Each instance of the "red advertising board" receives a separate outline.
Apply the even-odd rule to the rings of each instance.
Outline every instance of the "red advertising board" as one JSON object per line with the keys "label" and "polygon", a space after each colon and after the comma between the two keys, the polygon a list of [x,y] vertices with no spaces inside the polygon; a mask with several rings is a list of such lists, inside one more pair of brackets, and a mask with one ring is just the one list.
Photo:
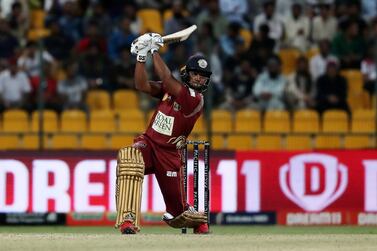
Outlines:
{"label": "red advertising board", "polygon": [[[312,224],[353,224],[368,225],[377,223],[377,151],[373,150],[357,151],[291,152],[287,151],[271,152],[222,152],[212,151],[211,156],[211,212],[261,212],[270,211],[278,213],[278,223],[291,225]],[[50,153],[24,152],[4,153],[0,154],[0,212],[87,212],[98,213],[115,211],[114,194],[116,160],[114,152],[56,152]],[[142,212],[163,212],[165,207],[157,182],[152,176],[146,176],[143,186]],[[189,184],[192,180],[192,160],[189,160]],[[200,173],[199,182],[203,183],[203,173]],[[201,160],[199,166],[204,165]],[[193,191],[190,184],[189,191]]]}

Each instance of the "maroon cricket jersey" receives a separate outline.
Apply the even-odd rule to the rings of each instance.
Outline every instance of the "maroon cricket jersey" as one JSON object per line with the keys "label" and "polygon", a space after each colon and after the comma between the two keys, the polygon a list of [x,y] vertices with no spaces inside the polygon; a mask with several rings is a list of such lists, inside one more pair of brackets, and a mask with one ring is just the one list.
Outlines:
{"label": "maroon cricket jersey", "polygon": [[177,97],[173,96],[166,91],[162,83],[162,91],[163,95],[145,133],[152,141],[163,147],[176,148],[180,148],[180,146],[191,132],[196,122],[203,110],[204,100],[202,94],[184,85]]}

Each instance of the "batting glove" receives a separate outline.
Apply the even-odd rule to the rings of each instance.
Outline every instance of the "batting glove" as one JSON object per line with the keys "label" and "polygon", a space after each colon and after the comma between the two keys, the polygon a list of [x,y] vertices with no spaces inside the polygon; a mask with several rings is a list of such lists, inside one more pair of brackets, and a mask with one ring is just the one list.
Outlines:
{"label": "batting glove", "polygon": [[136,58],[138,62],[145,62],[147,57],[147,55],[151,48],[151,36],[148,34],[144,34],[133,41],[131,45],[131,53],[138,56]]}
{"label": "batting glove", "polygon": [[160,34],[156,33],[150,33],[151,37],[152,37],[151,42],[151,53],[152,55],[155,51],[156,52],[164,45],[163,40]]}

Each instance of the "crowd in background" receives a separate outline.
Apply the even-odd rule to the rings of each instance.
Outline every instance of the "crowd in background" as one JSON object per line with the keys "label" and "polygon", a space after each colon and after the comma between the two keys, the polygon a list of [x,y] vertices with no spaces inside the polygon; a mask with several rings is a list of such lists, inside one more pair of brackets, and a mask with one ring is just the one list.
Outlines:
{"label": "crowd in background", "polygon": [[[175,77],[179,79],[179,71],[189,56],[200,52],[209,58],[213,73],[211,80],[212,90],[211,101],[215,107],[233,110],[244,108],[252,108],[261,110],[314,108],[320,112],[333,108],[350,111],[347,101],[347,81],[339,72],[345,69],[358,69],[364,74],[364,89],[373,96],[376,79],[377,5],[376,0],[296,0],[198,0],[194,1],[120,0],[30,0],[1,0],[0,36],[0,111],[17,106],[31,111],[38,107],[38,90],[41,78],[45,79],[43,89],[45,107],[60,112],[64,109],[77,108],[87,111],[85,96],[88,91],[94,89],[103,89],[111,93],[120,89],[132,89],[135,58],[129,52],[131,42],[141,34],[142,21],[137,14],[138,10],[145,8],[156,8],[163,14],[169,9],[173,15],[163,20],[164,34],[176,32],[192,24],[198,24],[198,29],[188,41],[169,46],[162,55]],[[30,13],[37,8],[45,10],[44,24],[50,32],[39,41],[28,38]],[[303,56],[298,57],[295,71],[287,76],[281,72],[282,62],[277,53],[283,48],[297,48]],[[247,44],[240,32],[247,30],[252,36],[251,44]],[[318,47],[319,53],[312,57],[306,57],[308,51]],[[153,70],[150,66],[149,74],[154,77]],[[39,67],[42,59],[44,67]]]}

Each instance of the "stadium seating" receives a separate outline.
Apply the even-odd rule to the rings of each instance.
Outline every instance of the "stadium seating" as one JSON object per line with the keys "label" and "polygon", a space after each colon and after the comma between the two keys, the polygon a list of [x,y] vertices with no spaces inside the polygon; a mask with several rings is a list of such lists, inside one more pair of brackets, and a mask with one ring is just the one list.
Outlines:
{"label": "stadium seating", "polygon": [[15,109],[9,109],[11,110],[6,110],[3,114],[3,126],[2,128],[3,132],[27,132],[30,130],[30,126],[27,112],[23,110]]}
{"label": "stadium seating", "polygon": [[306,53],[306,56],[309,61],[312,57],[313,57],[319,54],[320,52],[318,47],[314,47],[310,48]]}
{"label": "stadium seating", "polygon": [[107,91],[103,90],[89,90],[86,97],[86,103],[91,111],[96,110],[108,110],[111,108],[110,105],[110,95]]}
{"label": "stadium seating", "polygon": [[312,110],[299,110],[294,112],[293,119],[293,132],[302,133],[317,133],[319,130],[319,115],[316,111]]}
{"label": "stadium seating", "polygon": [[163,30],[162,17],[159,11],[155,9],[141,9],[137,12],[137,16],[142,20],[142,25],[141,32],[139,33],[153,32],[160,33],[158,34],[163,34]]}
{"label": "stadium seating", "polygon": [[108,147],[108,140],[105,134],[84,134],[81,139],[81,147],[82,149],[93,150],[100,150],[107,149]]}
{"label": "stadium seating", "polygon": [[61,117],[61,123],[60,130],[63,132],[83,132],[87,131],[87,120],[86,115],[83,111],[79,110],[66,110],[62,112]]}
{"label": "stadium seating", "polygon": [[126,111],[120,112],[117,114],[118,120],[118,129],[117,131],[121,132],[138,133],[142,133],[146,128],[145,117],[143,112],[142,112],[138,109],[131,109]]}
{"label": "stadium seating", "polygon": [[374,133],[376,128],[376,112],[373,110],[355,110],[352,114],[351,128],[351,132],[356,133]]}
{"label": "stadium seating", "polygon": [[227,139],[227,149],[234,150],[248,150],[252,149],[253,143],[252,137],[249,135],[229,135]]}
{"label": "stadium seating", "polygon": [[341,110],[328,110],[323,113],[322,120],[322,131],[324,132],[345,133],[349,131],[348,116],[346,112]]}
{"label": "stadium seating", "polygon": [[339,136],[335,135],[317,135],[315,139],[315,148],[318,149],[337,149],[341,148],[341,141]]}
{"label": "stadium seating", "polygon": [[35,9],[30,12],[30,29],[28,30],[27,37],[30,40],[35,41],[46,36],[50,34],[49,30],[45,28],[45,18],[47,14],[44,10],[39,9]]}
{"label": "stadium seating", "polygon": [[53,134],[50,139],[49,144],[47,144],[47,148],[52,149],[78,149],[79,147],[79,140],[77,135],[75,134],[62,134],[56,133],[58,134]]}
{"label": "stadium seating", "polygon": [[192,131],[192,133],[196,133],[203,134],[207,133],[207,127],[204,117],[203,113],[198,119],[196,122]]}
{"label": "stadium seating", "polygon": [[347,149],[362,149],[369,148],[373,145],[371,145],[371,140],[369,136],[351,135],[346,135],[344,139],[344,147]]}
{"label": "stadium seating", "polygon": [[312,148],[312,140],[310,136],[308,135],[288,135],[286,138],[286,145],[285,149],[288,150],[311,150]]}
{"label": "stadium seating", "polygon": [[218,109],[219,110],[213,110],[211,115],[212,117],[212,122],[211,126],[212,132],[217,133],[229,133],[232,131],[233,127],[232,117],[230,112],[226,110],[222,110]]}
{"label": "stadium seating", "polygon": [[345,77],[347,79],[348,85],[347,101],[352,111],[353,110],[362,108],[366,108],[365,105],[364,101],[365,93],[363,90],[363,77],[361,71],[357,70],[343,70],[342,72],[341,70],[341,75]]}
{"label": "stadium seating", "polygon": [[266,111],[265,115],[264,116],[264,132],[270,132],[287,133],[291,131],[291,122],[289,117],[289,113],[286,111],[273,110],[269,111]]}
{"label": "stadium seating", "polygon": [[89,131],[92,132],[105,132],[110,133],[115,131],[116,127],[114,113],[112,110],[100,110],[96,111],[96,110],[91,112],[89,122]]}
{"label": "stadium seating", "polygon": [[118,150],[124,147],[132,145],[135,137],[135,135],[114,134],[113,135],[112,133],[110,140],[110,148],[116,150]]}
{"label": "stadium seating", "polygon": [[[42,112],[43,122],[43,131],[46,132],[57,132],[58,130],[58,117],[57,113],[53,110],[45,110]],[[39,124],[40,118],[40,112],[37,110],[32,113],[31,120],[31,127],[33,132],[38,132],[39,130],[40,122]]]}
{"label": "stadium seating", "polygon": [[[219,150],[226,149],[226,136],[219,134],[214,134],[216,135],[212,135],[211,140],[211,148],[215,150]],[[202,140],[200,137],[199,140]]]}
{"label": "stadium seating", "polygon": [[131,90],[118,90],[113,93],[113,107],[115,111],[125,111],[129,109],[138,109],[139,107],[139,100],[138,96],[136,92]]}
{"label": "stadium seating", "polygon": [[282,61],[282,73],[285,74],[289,74],[295,71],[297,58],[299,57],[301,53],[297,49],[287,48],[285,49],[281,49],[278,54]]}
{"label": "stadium seating", "polygon": [[235,132],[240,132],[259,133],[261,130],[261,121],[260,112],[255,110],[247,109],[242,109],[244,110],[237,111],[235,117]]}
{"label": "stadium seating", "polygon": [[251,31],[249,29],[241,28],[240,32],[240,36],[243,38],[244,42],[244,49],[247,50],[250,48],[252,41],[253,36],[252,35]]}
{"label": "stadium seating", "polygon": [[19,149],[20,147],[20,139],[18,135],[8,135],[0,134],[0,142],[1,142],[0,146],[0,150],[12,150]]}
{"label": "stadium seating", "polygon": [[256,137],[256,149],[259,150],[279,150],[283,148],[282,145],[282,143],[281,136],[277,135],[260,135]]}
{"label": "stadium seating", "polygon": [[[37,150],[39,147],[39,138],[37,134],[28,134],[23,136],[22,143],[20,147],[20,149],[31,150]],[[46,138],[43,139],[44,146],[48,145],[47,144]]]}

